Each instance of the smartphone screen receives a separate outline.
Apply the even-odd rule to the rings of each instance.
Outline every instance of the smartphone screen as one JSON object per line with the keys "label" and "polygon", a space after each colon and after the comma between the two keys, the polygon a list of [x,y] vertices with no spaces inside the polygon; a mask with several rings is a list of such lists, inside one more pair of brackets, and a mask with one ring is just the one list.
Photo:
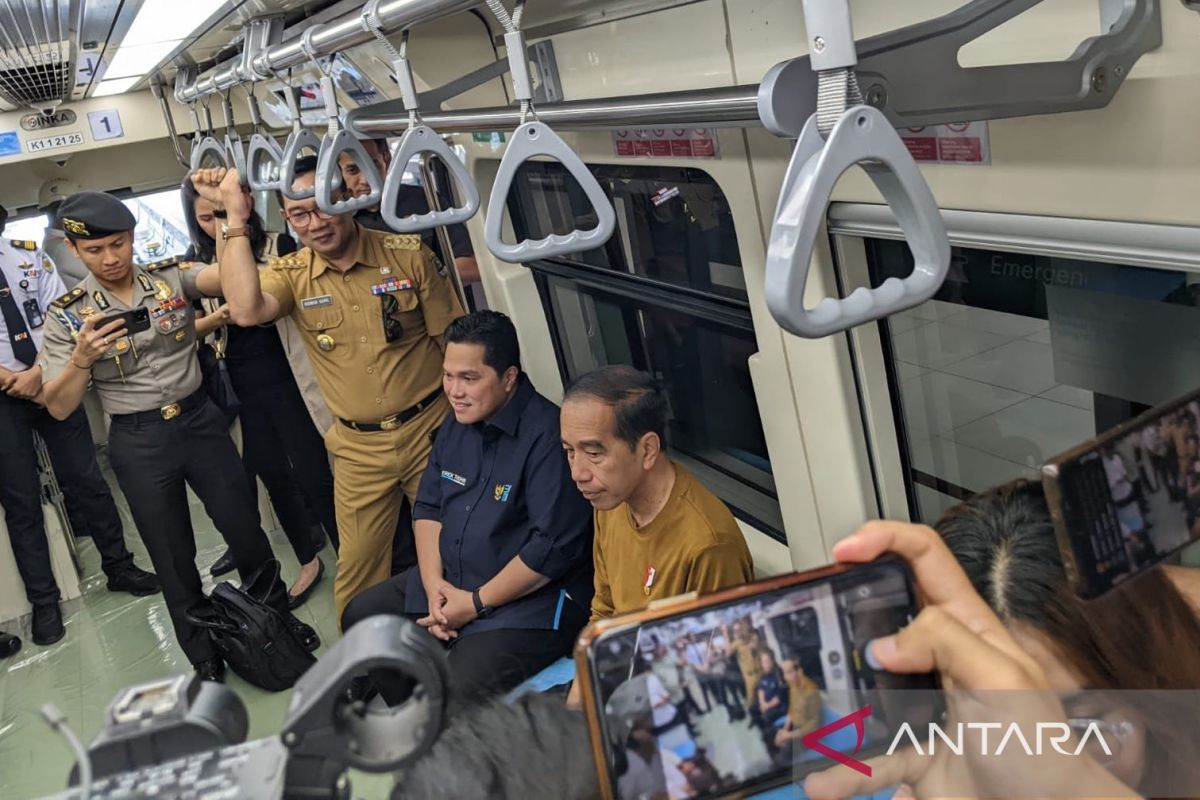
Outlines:
{"label": "smartphone screen", "polygon": [[1067,572],[1078,594],[1085,597],[1097,597],[1121,582],[1153,566],[1195,540],[1200,529],[1200,450],[1197,438],[1200,425],[1200,391],[1155,409],[1049,462],[1043,469],[1043,482]]}
{"label": "smartphone screen", "polygon": [[[586,650],[612,796],[625,800],[710,797],[786,784],[809,772],[836,765],[803,739],[854,715],[864,724],[862,739],[851,722],[821,738],[824,746],[862,758],[884,750],[902,721],[924,725],[934,718],[930,691],[884,693],[883,689],[936,689],[933,675],[894,675],[872,669],[864,657],[867,643],[907,625],[918,611],[908,567],[896,561],[883,561],[800,582],[755,593],[740,592],[737,599],[701,607],[641,624],[601,632]],[[903,707],[903,697],[918,697],[922,708]]]}

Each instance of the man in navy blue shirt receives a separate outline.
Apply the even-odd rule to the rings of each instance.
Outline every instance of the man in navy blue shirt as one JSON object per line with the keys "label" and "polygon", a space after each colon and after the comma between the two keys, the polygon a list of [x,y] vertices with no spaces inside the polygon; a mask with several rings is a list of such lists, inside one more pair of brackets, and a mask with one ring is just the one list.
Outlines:
{"label": "man in navy blue shirt", "polygon": [[[516,331],[508,317],[495,311],[480,311],[457,319],[446,331],[443,386],[454,412],[439,430],[413,509],[418,566],[365,591],[352,600],[343,614],[343,631],[373,614],[403,614],[417,621],[447,645],[452,678],[460,700],[506,691],[570,652],[577,634],[586,621],[592,593],[592,507],[575,488],[560,440],[558,407],[537,393],[521,369]],[[386,699],[400,699],[403,690],[384,686]]]}

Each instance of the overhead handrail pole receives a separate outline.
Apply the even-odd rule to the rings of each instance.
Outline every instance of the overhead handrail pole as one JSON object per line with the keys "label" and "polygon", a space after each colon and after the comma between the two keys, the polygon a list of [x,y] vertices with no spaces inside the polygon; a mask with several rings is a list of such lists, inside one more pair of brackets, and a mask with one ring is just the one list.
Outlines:
{"label": "overhead handrail pole", "polygon": [[[451,15],[467,11],[481,4],[481,0],[386,0],[378,5],[378,16],[386,32],[395,32]],[[310,41],[313,50],[320,55],[330,55],[370,41],[372,34],[363,28],[360,11],[355,10],[334,21],[321,25]],[[232,86],[243,80],[239,75],[239,59],[234,59],[213,69],[202,78],[189,80],[178,97],[180,103],[187,103]],[[254,61],[254,68],[259,74],[271,75],[305,63],[310,58],[301,45],[302,34],[293,39],[273,45],[259,54]],[[301,23],[307,30],[309,24]]]}
{"label": "overhead handrail pole", "polygon": [[168,134],[178,163],[186,169],[190,166],[190,160],[184,156],[172,111],[165,91],[165,87],[160,78],[156,78],[150,85],[151,91],[158,103],[168,130]]}
{"label": "overhead handrail pole", "polygon": [[[314,186],[316,203],[321,210],[331,214],[351,214],[377,205],[382,195],[382,180],[365,149],[355,135],[342,127],[332,66],[334,56],[329,56],[329,63],[323,63],[310,42],[317,29],[312,27],[303,37],[302,46],[311,56],[314,64],[322,74],[320,84],[325,107],[327,130],[318,147],[318,159]],[[335,199],[335,194],[341,191],[344,185],[339,161],[342,153],[350,153],[368,182],[369,190],[364,196]]]}
{"label": "overhead handrail pole", "polygon": [[[525,5],[524,0],[517,0],[511,17],[500,0],[488,0],[488,6],[506,31],[504,38],[516,99],[520,102],[521,124],[513,134],[500,163],[490,196],[484,226],[486,245],[497,258],[511,263],[572,253],[599,247],[611,237],[616,225],[615,210],[594,176],[580,158],[548,125],[538,120],[532,105],[533,94],[526,47],[520,24]],[[597,226],[587,230],[575,230],[565,235],[553,234],[538,240],[527,240],[511,245],[503,242],[502,227],[503,213],[511,185],[523,163],[539,156],[555,158],[575,178],[596,211]]]}
{"label": "overhead handrail pole", "polygon": [[[438,134],[421,122],[420,105],[412,72],[407,56],[408,30],[404,30],[400,49],[395,48],[384,33],[378,15],[379,0],[369,0],[363,10],[363,23],[392,57],[393,70],[408,117],[408,127],[394,155],[391,167],[384,182],[380,207],[382,216],[390,228],[401,233],[414,233],[465,222],[476,214],[480,206],[479,191],[465,165]],[[428,213],[398,216],[397,204],[407,163],[416,155],[422,155],[423,164],[431,154],[444,163],[459,186],[463,205],[442,210],[432,203]]]}
{"label": "overhead handrail pole", "polygon": [[[768,245],[764,293],[768,308],[780,326],[797,336],[821,338],[911,308],[931,298],[939,289],[949,268],[950,246],[937,203],[902,139],[881,111],[863,103],[854,70],[857,60],[848,0],[802,0],[813,68],[818,77],[817,109],[804,126],[783,182]],[[804,296],[817,238],[823,224],[834,187],[843,173],[856,164],[867,173],[897,217],[914,257],[914,271],[904,279],[890,278],[877,288],[858,287],[845,299],[825,297],[812,310],[805,308]]]}

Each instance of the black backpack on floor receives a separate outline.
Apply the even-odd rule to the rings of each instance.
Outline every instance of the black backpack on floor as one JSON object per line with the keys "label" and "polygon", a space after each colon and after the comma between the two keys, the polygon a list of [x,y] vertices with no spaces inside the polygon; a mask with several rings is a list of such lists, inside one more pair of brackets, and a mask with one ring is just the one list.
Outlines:
{"label": "black backpack on floor", "polygon": [[267,602],[280,577],[279,561],[271,560],[262,565],[241,588],[224,581],[215,586],[209,598],[208,609],[188,615],[192,622],[208,629],[217,655],[224,659],[232,670],[248,682],[267,691],[281,691],[292,688],[296,682],[316,661],[286,624],[283,614]]}

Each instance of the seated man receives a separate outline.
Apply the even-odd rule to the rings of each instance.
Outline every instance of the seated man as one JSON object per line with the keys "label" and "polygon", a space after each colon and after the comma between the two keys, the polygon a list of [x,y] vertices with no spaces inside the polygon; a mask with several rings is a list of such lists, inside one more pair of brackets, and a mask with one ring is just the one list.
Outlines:
{"label": "seated man", "polygon": [[[691,592],[710,593],[752,580],[752,562],[745,540],[728,508],[682,466],[670,460],[664,452],[667,417],[667,399],[651,377],[627,366],[609,366],[580,377],[566,392],[561,417],[561,436],[576,486],[596,510],[593,552],[595,583],[591,620],[638,611],[654,600]],[[572,688],[569,702],[578,703],[578,686]]]}
{"label": "seated man", "polygon": [[782,674],[787,686],[787,705],[786,722],[774,732],[774,745],[781,749],[790,742],[797,741],[818,727],[821,721],[821,696],[819,687],[800,668],[797,660],[785,658],[781,662]]}
{"label": "seated man", "polygon": [[[558,407],[538,394],[521,370],[516,332],[509,318],[495,311],[480,311],[458,319],[447,328],[443,386],[454,412],[439,429],[414,509],[418,566],[364,592],[352,600],[342,617],[343,630],[374,614],[404,614],[414,618],[449,647],[449,664],[458,700],[506,691],[568,653],[586,619],[591,592],[591,566],[588,555],[592,531],[590,508],[574,489],[559,441]],[[389,702],[404,699],[403,686],[386,686],[381,675],[378,680]]]}

